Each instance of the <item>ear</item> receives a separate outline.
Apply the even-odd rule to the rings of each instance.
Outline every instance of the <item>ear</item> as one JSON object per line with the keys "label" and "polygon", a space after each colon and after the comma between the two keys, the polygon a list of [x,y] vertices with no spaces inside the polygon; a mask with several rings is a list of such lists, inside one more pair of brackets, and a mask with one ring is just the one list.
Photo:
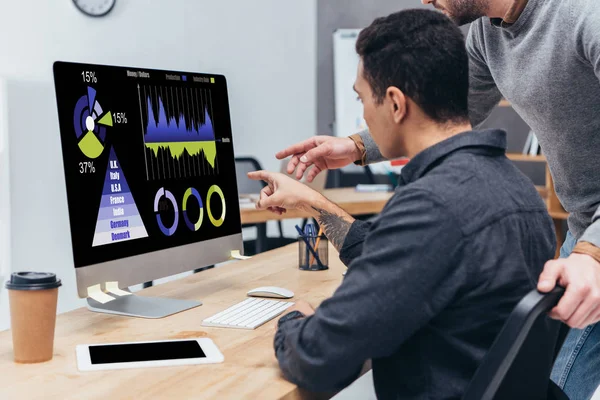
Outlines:
{"label": "ear", "polygon": [[388,87],[386,94],[386,99],[389,104],[393,119],[395,123],[400,123],[404,120],[406,116],[408,111],[407,106],[408,106],[406,97],[402,91],[396,87]]}

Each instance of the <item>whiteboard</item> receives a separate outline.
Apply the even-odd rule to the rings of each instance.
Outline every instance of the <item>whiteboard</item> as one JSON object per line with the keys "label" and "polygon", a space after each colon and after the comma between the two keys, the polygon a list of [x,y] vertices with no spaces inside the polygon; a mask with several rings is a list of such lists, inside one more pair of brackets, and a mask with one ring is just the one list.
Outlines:
{"label": "whiteboard", "polygon": [[[361,29],[338,29],[333,33],[334,73],[335,126],[334,132],[335,136],[344,137],[368,129],[363,116],[363,106],[353,88],[356,77],[359,61],[359,57],[356,51],[356,42]],[[401,168],[392,167],[389,161],[370,165],[372,172],[378,174],[385,174],[391,171],[400,173]],[[362,172],[362,167],[351,165],[343,168],[343,172]]]}
{"label": "whiteboard", "polygon": [[362,105],[353,89],[359,62],[359,57],[355,49],[356,41],[361,29],[339,29],[333,34],[334,70],[334,88],[335,110],[335,135],[341,137],[345,137],[363,130],[367,129],[366,124],[363,118],[363,110]]}

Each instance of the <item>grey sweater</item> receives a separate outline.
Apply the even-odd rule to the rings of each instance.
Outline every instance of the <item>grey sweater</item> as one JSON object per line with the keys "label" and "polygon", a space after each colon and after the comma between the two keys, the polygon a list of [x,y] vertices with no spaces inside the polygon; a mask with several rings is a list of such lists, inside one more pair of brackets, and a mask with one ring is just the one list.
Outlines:
{"label": "grey sweater", "polygon": [[[467,40],[467,48],[470,58],[470,115],[472,124],[477,127],[486,119],[502,97],[506,98],[538,137],[547,160],[555,183],[556,193],[566,210],[570,212],[569,228],[576,238],[600,246],[600,130],[600,3],[596,0],[529,0],[526,7],[513,26],[502,28],[492,24],[489,18],[481,18],[472,24]],[[382,157],[368,132],[360,133],[367,149],[367,163],[381,161]]]}

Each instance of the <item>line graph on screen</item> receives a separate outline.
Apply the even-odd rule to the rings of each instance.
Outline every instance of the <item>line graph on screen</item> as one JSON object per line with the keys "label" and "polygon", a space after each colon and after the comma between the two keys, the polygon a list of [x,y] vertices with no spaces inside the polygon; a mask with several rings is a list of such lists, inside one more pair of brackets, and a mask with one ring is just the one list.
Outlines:
{"label": "line graph on screen", "polygon": [[218,174],[217,139],[215,135],[215,126],[211,90],[197,87],[143,86],[138,86],[138,92],[144,137],[146,172],[147,180],[171,179],[195,177]]}

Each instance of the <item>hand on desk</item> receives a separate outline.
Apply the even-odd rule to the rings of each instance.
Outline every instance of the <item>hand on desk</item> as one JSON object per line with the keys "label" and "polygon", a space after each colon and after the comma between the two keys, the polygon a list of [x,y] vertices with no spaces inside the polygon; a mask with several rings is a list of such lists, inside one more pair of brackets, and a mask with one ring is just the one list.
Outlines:
{"label": "hand on desk", "polygon": [[589,255],[573,253],[568,258],[548,261],[539,279],[538,288],[541,292],[548,292],[553,289],[556,283],[566,288],[565,293],[557,306],[551,311],[550,316],[555,319],[561,320],[571,327],[581,329],[600,320],[600,264]]}
{"label": "hand on desk", "polygon": [[310,210],[316,199],[320,196],[317,192],[305,185],[291,178],[280,173],[273,173],[265,171],[248,172],[248,178],[255,180],[264,180],[268,185],[262,189],[259,200],[256,205],[257,209],[265,209],[281,215],[288,209],[293,209]]}

